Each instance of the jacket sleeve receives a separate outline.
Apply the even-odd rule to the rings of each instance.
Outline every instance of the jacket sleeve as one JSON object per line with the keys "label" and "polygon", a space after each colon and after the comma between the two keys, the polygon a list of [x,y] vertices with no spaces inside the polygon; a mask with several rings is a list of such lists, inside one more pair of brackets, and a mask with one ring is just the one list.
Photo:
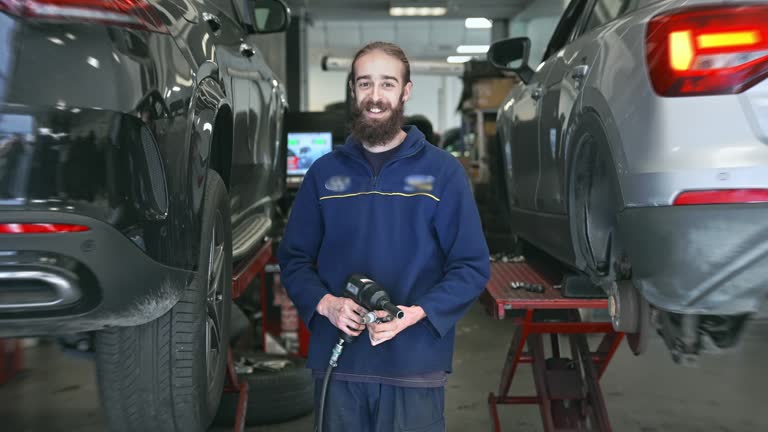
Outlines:
{"label": "jacket sleeve", "polygon": [[324,225],[314,177],[310,168],[295,198],[287,225],[279,248],[278,255],[281,271],[281,279],[302,320],[309,328],[316,313],[316,307],[323,296],[329,293],[319,276],[316,269],[317,258],[324,233]]}
{"label": "jacket sleeve", "polygon": [[483,291],[490,276],[490,257],[477,207],[469,184],[469,180],[462,167],[457,164],[444,191],[441,195],[434,221],[435,230],[441,248],[446,258],[443,279],[413,304],[423,307],[427,317],[427,324],[431,324],[438,336],[442,337],[449,332]]}

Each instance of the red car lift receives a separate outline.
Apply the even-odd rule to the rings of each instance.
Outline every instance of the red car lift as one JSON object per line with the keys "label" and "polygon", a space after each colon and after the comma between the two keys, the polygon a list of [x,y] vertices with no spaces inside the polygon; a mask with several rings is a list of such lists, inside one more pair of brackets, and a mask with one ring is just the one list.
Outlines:
{"label": "red car lift", "polygon": [[9,381],[17,374],[21,371],[23,363],[23,352],[21,339],[0,339],[0,385],[1,385]]}
{"label": "red car lift", "polygon": [[[490,393],[488,400],[494,431],[502,431],[496,405],[505,404],[530,404],[539,406],[545,432],[590,430],[603,432],[612,431],[599,382],[624,335],[614,331],[610,322],[581,322],[579,309],[608,309],[607,299],[565,298],[556,287],[562,276],[527,263],[492,263],[491,278],[482,297],[491,315],[497,319],[506,319],[509,314],[517,325],[504,365],[497,394]],[[532,364],[536,396],[512,396],[508,394],[519,363]],[[586,334],[599,333],[605,335],[595,352],[590,351]],[[539,285],[545,289],[542,293],[513,288],[512,281]],[[562,357],[560,351],[560,334],[569,338],[571,358]],[[551,357],[545,357],[544,334],[551,336]],[[524,351],[527,342],[528,351]]]}
{"label": "red car lift", "polygon": [[[261,277],[261,284],[263,287],[265,278],[264,271],[266,265],[272,256],[272,243],[271,240],[265,243],[259,251],[249,258],[241,262],[233,271],[232,281],[233,299],[240,297],[252,281],[257,277]],[[231,349],[229,349],[227,359],[227,380],[224,391],[228,393],[235,393],[239,394],[239,398],[238,402],[234,428],[235,432],[244,432],[249,387],[247,382],[239,382],[235,369]]]}
{"label": "red car lift", "polygon": [[[262,343],[266,350],[268,337],[278,340],[288,331],[295,331],[298,341],[298,346],[293,349],[283,346],[288,351],[304,358],[308,356],[310,332],[298,315],[292,301],[288,298],[280,279],[280,270],[277,260],[274,256],[270,261],[262,274],[261,289],[262,335]],[[273,308],[279,308],[279,319],[275,319],[269,311]],[[270,305],[265,299],[269,299],[268,290],[272,292],[275,302]],[[264,273],[273,273],[270,286],[264,277]],[[296,320],[290,325],[282,321],[291,318]]]}

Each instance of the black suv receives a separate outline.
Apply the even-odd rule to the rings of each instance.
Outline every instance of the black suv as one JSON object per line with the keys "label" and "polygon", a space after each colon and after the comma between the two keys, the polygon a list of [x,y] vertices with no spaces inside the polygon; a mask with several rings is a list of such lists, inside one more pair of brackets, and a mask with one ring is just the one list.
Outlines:
{"label": "black suv", "polygon": [[291,18],[287,6],[279,0],[0,0],[0,337],[66,334],[93,332],[100,395],[111,429],[130,431],[205,431],[215,414],[223,388],[231,298],[232,263],[259,248],[270,229],[275,204],[284,191],[286,155],[281,127],[287,103],[284,90],[256,47],[261,34],[285,31]]}

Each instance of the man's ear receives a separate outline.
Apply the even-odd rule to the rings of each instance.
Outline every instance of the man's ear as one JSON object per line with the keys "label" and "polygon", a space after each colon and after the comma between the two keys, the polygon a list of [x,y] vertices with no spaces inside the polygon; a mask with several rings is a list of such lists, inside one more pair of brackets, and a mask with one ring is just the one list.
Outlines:
{"label": "man's ear", "polygon": [[354,84],[352,80],[350,80],[349,83],[349,88],[353,96],[355,95],[355,91]]}
{"label": "man's ear", "polygon": [[402,102],[404,102],[408,101],[411,95],[412,87],[412,82],[409,81],[405,86],[403,90]]}

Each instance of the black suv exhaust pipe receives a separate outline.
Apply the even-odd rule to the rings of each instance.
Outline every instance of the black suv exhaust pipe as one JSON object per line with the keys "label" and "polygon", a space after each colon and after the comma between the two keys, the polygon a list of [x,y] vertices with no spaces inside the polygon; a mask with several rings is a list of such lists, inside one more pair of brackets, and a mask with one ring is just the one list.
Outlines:
{"label": "black suv exhaust pipe", "polygon": [[21,311],[32,311],[65,308],[78,302],[83,294],[79,286],[77,275],[66,270],[42,266],[25,266],[16,268],[6,268],[0,270],[0,312]]}

